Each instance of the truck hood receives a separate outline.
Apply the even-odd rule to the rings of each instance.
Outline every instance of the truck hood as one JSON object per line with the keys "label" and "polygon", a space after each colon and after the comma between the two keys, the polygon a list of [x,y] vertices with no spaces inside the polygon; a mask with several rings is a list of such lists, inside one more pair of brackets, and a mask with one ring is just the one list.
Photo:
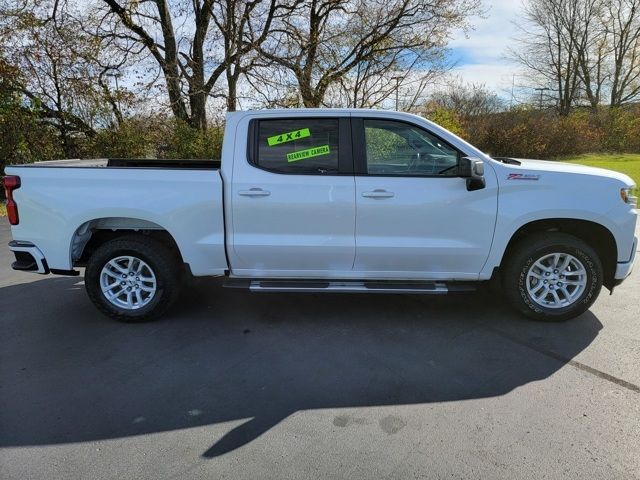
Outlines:
{"label": "truck hood", "polygon": [[535,174],[546,172],[596,176],[609,178],[617,180],[628,186],[633,186],[635,183],[630,177],[622,173],[610,170],[576,164],[553,161],[526,159],[513,159],[519,161],[521,165],[505,164],[508,169],[514,173],[520,173],[524,174],[528,173]]}

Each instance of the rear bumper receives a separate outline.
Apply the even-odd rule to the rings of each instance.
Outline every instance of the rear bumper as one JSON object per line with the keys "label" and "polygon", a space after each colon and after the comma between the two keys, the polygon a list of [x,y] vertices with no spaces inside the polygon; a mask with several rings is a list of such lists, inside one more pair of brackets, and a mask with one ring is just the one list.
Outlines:
{"label": "rear bumper", "polygon": [[32,272],[42,274],[48,274],[50,271],[45,258],[41,251],[33,244],[29,242],[19,241],[14,240],[8,243],[9,248],[14,254],[17,260],[11,264],[14,270]]}
{"label": "rear bumper", "polygon": [[13,270],[30,272],[42,274],[52,274],[72,276],[77,276],[80,272],[72,269],[68,270],[49,268],[48,264],[41,251],[35,245],[30,242],[13,240],[9,244],[9,248],[15,255],[16,261],[12,263]]}
{"label": "rear bumper", "polygon": [[628,277],[632,271],[638,246],[638,239],[637,236],[634,240],[630,261],[626,262],[618,262],[617,264],[616,271],[614,277],[617,284],[621,283],[624,279]]}

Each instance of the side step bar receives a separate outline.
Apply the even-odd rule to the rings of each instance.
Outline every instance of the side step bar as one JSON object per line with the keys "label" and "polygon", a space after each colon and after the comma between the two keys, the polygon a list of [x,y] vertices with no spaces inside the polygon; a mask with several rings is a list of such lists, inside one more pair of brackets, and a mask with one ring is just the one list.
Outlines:
{"label": "side step bar", "polygon": [[403,294],[444,294],[456,292],[471,292],[477,290],[472,282],[460,282],[448,284],[439,281],[429,282],[357,281],[326,281],[304,280],[273,280],[229,279],[223,286],[234,288],[247,288],[253,292],[298,292],[317,293],[321,292],[334,293],[380,293]]}

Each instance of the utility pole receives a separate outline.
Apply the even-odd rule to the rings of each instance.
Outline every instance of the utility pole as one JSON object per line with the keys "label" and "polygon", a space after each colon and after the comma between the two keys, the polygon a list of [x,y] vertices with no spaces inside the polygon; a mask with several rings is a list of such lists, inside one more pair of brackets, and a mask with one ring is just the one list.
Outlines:
{"label": "utility pole", "polygon": [[551,89],[548,88],[546,87],[538,87],[533,89],[536,91],[538,91],[540,92],[539,103],[539,110],[542,110],[543,96],[543,92]]}
{"label": "utility pole", "polygon": [[396,76],[391,78],[391,79],[396,81],[395,96],[395,110],[398,111],[399,107],[399,90],[400,80],[404,77],[398,76]]}
{"label": "utility pole", "polygon": [[123,75],[118,71],[117,70],[113,73],[107,73],[106,76],[111,77],[115,79],[116,93],[116,100],[118,108],[119,111],[122,112],[120,102],[119,94],[119,90],[118,79]]}
{"label": "utility pole", "polygon": [[515,76],[517,75],[513,74],[512,81],[511,96],[510,105],[510,109],[513,107],[514,99],[515,78]]}

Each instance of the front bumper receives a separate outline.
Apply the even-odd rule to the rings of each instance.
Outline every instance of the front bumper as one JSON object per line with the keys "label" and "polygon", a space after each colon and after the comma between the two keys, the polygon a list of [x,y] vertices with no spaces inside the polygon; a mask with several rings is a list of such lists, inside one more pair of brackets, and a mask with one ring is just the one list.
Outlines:
{"label": "front bumper", "polygon": [[51,273],[43,254],[32,242],[18,241],[14,240],[8,243],[9,248],[14,254],[16,258],[16,261],[12,263],[12,268],[15,270],[32,272],[42,274],[46,274]]}
{"label": "front bumper", "polygon": [[614,277],[617,284],[621,283],[624,279],[628,277],[632,271],[638,246],[638,238],[635,236],[632,250],[631,257],[628,262],[618,262],[617,264],[616,271]]}

